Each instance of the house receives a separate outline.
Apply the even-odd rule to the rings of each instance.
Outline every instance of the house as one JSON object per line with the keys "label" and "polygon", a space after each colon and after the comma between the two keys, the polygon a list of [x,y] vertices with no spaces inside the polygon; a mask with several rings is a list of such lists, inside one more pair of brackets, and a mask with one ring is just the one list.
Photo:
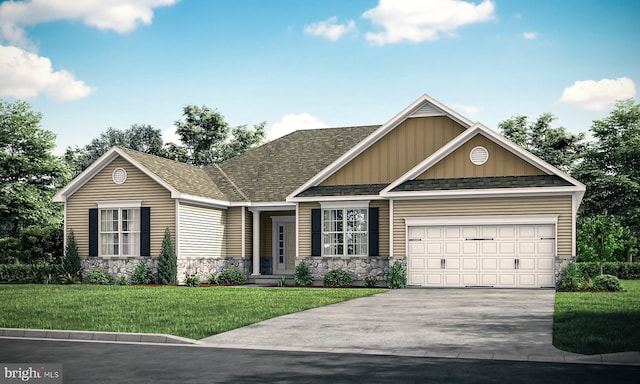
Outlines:
{"label": "house", "polygon": [[357,280],[370,273],[382,279],[389,265],[397,260],[406,268],[409,285],[456,287],[460,286],[537,287],[553,286],[561,266],[576,256],[576,213],[585,191],[584,185],[479,123],[475,123],[425,94],[381,126],[367,126],[296,131],[217,165],[199,168],[115,146],[55,195],[54,201],[65,203],[65,233],[74,230],[84,269],[104,268],[114,274],[129,274],[141,259],[155,269],[165,227],[172,232],[181,278],[185,272],[206,276],[232,267],[254,277],[261,275],[292,275],[297,264],[306,261],[317,280],[328,270],[342,267]]}

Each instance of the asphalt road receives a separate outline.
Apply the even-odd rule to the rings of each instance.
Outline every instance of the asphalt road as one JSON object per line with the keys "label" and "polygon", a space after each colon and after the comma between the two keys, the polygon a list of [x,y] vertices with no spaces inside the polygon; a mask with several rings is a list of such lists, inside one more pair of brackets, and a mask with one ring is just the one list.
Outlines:
{"label": "asphalt road", "polygon": [[0,339],[0,363],[63,363],[63,383],[239,383],[487,383],[636,383],[640,373],[640,367],[626,366],[455,359],[421,358],[393,356],[271,351],[184,346],[128,344],[16,339]]}

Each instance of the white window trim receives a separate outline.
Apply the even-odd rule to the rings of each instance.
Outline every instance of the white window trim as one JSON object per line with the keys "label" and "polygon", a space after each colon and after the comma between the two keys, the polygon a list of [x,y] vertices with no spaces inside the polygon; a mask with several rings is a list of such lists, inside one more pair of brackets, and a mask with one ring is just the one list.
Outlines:
{"label": "white window trim", "polygon": [[[137,231],[138,235],[138,246],[135,253],[126,255],[121,254],[123,249],[121,241],[123,232],[122,229],[122,211],[128,209],[138,209],[139,220],[141,221],[141,206],[142,200],[128,200],[126,201],[116,201],[98,202],[98,257],[107,258],[136,257],[140,257],[141,228]],[[102,221],[102,209],[111,210],[118,210],[118,238],[119,242],[118,246],[119,254],[115,255],[103,255],[102,248],[102,239],[103,233],[100,228]],[[140,228],[142,223],[140,221],[139,226]],[[105,232],[109,234],[114,232]],[[135,232],[126,232],[129,233],[137,233]]]}
{"label": "white window trim", "polygon": [[[369,219],[370,221],[369,212],[369,205],[370,201],[326,201],[320,202],[321,210],[321,243],[322,249],[321,251],[322,257],[368,257],[370,252],[369,245]],[[363,255],[359,254],[349,255],[347,252],[348,247],[347,242],[347,237],[346,224],[343,228],[344,239],[343,250],[343,254],[339,255],[325,255],[325,244],[324,239],[325,231],[324,210],[337,210],[339,209],[344,210],[366,209],[366,223],[367,221],[366,237],[367,253]],[[346,220],[346,211],[343,214],[343,220]],[[356,233],[363,233],[359,231]]]}
{"label": "white window trim", "polygon": [[345,208],[356,209],[369,208],[370,200],[363,201],[362,199],[358,201],[324,201],[320,202],[321,209],[325,210],[326,209],[338,209]]}
{"label": "white window trim", "polygon": [[98,207],[99,209],[103,208],[106,209],[113,208],[111,209],[118,208],[141,208],[142,200],[124,200],[120,201],[107,201],[97,202]]}

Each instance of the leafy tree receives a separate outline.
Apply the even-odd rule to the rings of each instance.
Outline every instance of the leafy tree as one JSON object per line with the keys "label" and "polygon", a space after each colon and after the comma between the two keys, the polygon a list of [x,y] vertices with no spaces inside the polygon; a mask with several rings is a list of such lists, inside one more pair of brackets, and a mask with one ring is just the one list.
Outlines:
{"label": "leafy tree", "polygon": [[603,275],[603,263],[606,261],[623,261],[635,255],[638,251],[636,247],[637,243],[636,238],[631,235],[629,229],[623,226],[613,217],[609,215],[600,214],[595,217],[586,219],[577,232],[577,237],[578,257],[580,261],[598,261],[600,268],[600,274]]}
{"label": "leafy tree", "polygon": [[177,260],[171,238],[171,234],[168,226],[165,230],[164,236],[159,257],[158,274],[158,284],[176,284],[177,272]]}
{"label": "leafy tree", "polygon": [[60,222],[62,217],[62,206],[51,204],[51,199],[55,192],[55,188],[64,184],[68,179],[68,169],[52,152],[55,147],[55,136],[52,132],[42,129],[40,125],[42,114],[34,111],[28,103],[21,101],[11,103],[0,99],[0,236],[18,236],[21,228],[31,225],[46,225]]}
{"label": "leafy tree", "polygon": [[515,116],[503,121],[498,124],[501,134],[513,142],[518,145],[563,171],[569,172],[580,158],[586,149],[586,145],[583,141],[585,137],[584,134],[572,134],[562,127],[552,128],[551,123],[557,118],[549,113],[542,113],[536,121],[529,122],[527,116],[519,115]]}
{"label": "leafy tree", "polygon": [[75,177],[114,146],[118,146],[131,149],[150,154],[161,156],[165,154],[163,144],[161,131],[148,125],[141,125],[135,124],[125,130],[121,130],[113,128],[109,128],[98,137],[93,139],[90,144],[81,147],[67,148],[64,156],[64,160],[71,168]]}
{"label": "leafy tree", "polygon": [[80,271],[81,267],[76,239],[73,230],[70,230],[67,237],[67,243],[65,249],[65,253],[62,264],[64,271],[71,275],[76,275]]}
{"label": "leafy tree", "polygon": [[586,152],[583,160],[571,173],[588,187],[579,212],[582,220],[602,214],[608,214],[613,216],[624,226],[629,228],[633,237],[640,238],[640,104],[635,104],[633,98],[625,101],[618,102],[609,116],[601,120],[595,120],[592,125],[591,131],[595,141]]}
{"label": "leafy tree", "polygon": [[200,107],[193,105],[188,105],[183,108],[184,121],[175,121],[176,132],[181,138],[187,163],[201,166],[220,162],[237,155],[261,143],[265,138],[264,122],[254,126],[253,131],[246,126],[230,128],[223,115],[216,110],[205,106]]}
{"label": "leafy tree", "polygon": [[59,264],[61,262],[63,253],[63,229],[61,224],[42,226],[37,225],[31,226],[21,229],[19,238],[21,250],[19,260],[24,263],[38,263],[38,262]]}

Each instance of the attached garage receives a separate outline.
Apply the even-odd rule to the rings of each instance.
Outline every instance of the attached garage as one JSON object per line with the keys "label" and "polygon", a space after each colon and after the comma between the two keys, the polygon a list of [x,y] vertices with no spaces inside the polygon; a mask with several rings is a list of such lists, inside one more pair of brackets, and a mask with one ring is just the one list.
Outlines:
{"label": "attached garage", "polygon": [[556,231],[557,215],[533,215],[529,217],[506,216],[484,217],[455,217],[436,219],[412,219],[407,224],[408,284],[429,287],[470,287],[479,286],[509,288],[530,288],[553,287],[555,283]]}

